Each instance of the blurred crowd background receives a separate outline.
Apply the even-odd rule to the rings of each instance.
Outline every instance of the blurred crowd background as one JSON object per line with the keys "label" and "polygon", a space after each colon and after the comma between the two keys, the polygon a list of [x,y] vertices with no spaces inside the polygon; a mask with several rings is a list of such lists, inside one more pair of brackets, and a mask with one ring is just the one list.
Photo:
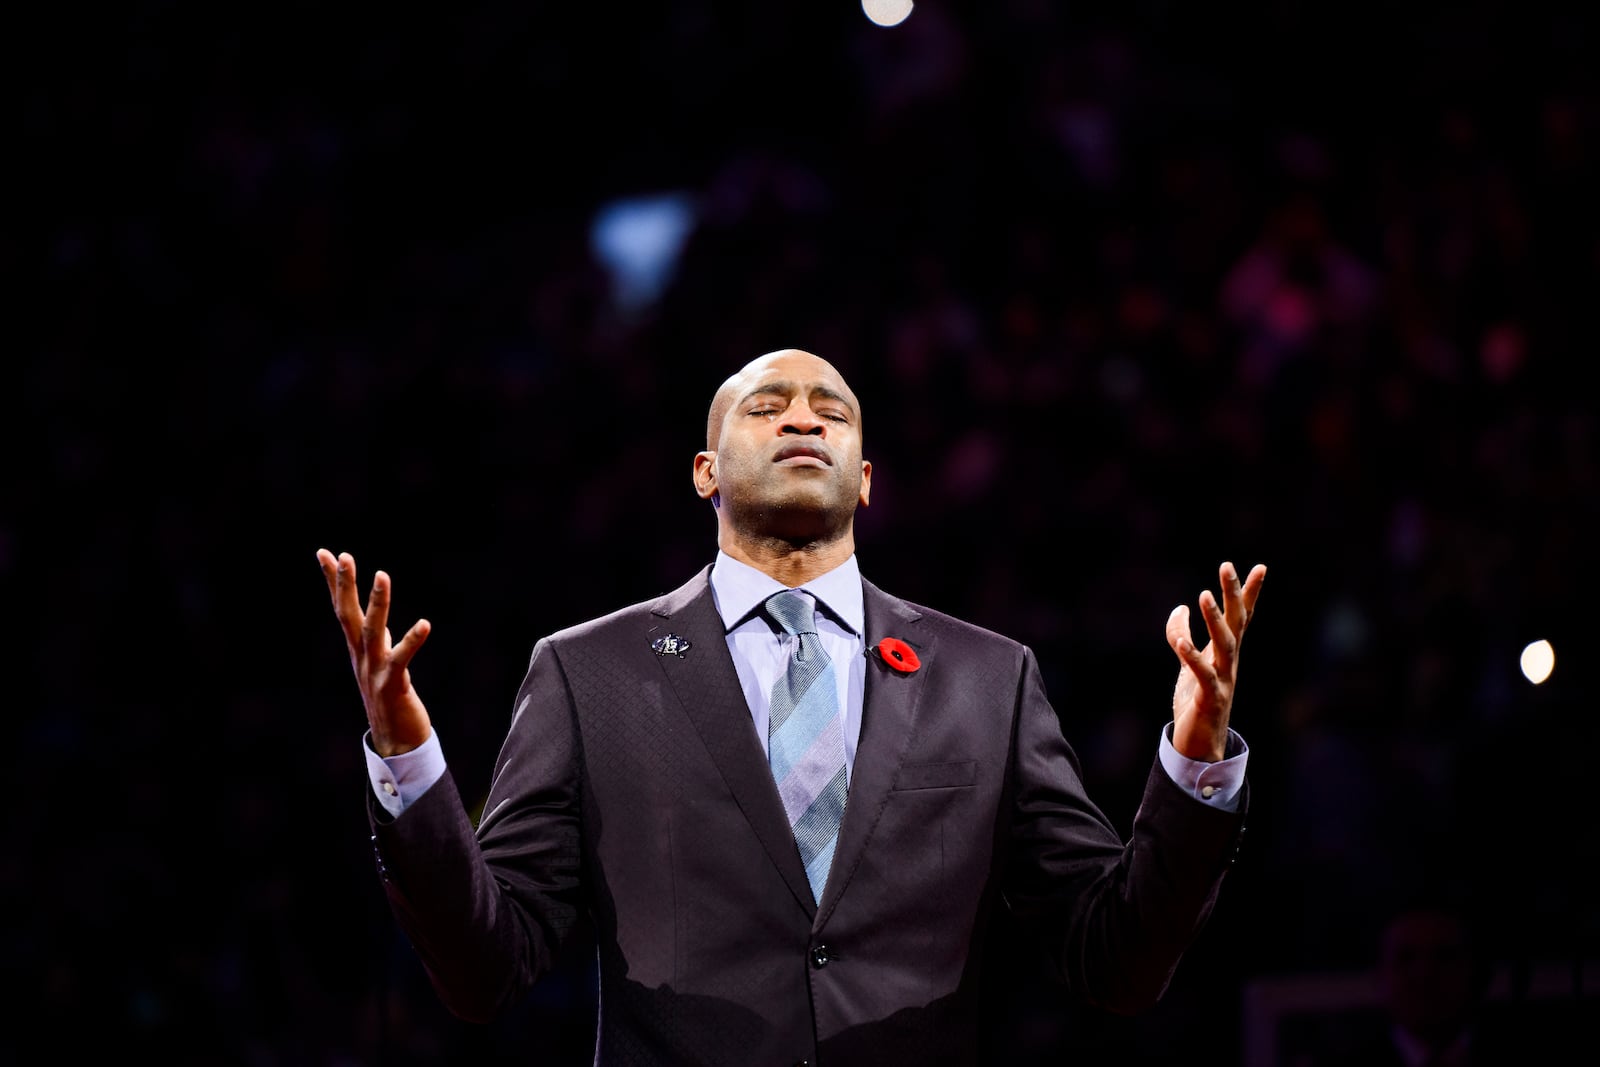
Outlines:
{"label": "blurred crowd background", "polygon": [[[1597,508],[1596,301],[1600,269],[1600,101],[1594,15],[1533,5],[921,2],[900,26],[876,27],[851,0],[613,5],[471,2],[439,8],[141,3],[29,10],[12,29],[10,220],[0,241],[11,297],[0,552],[8,734],[3,966],[8,980],[0,1059],[37,1063],[94,1043],[174,1064],[584,1063],[593,1037],[592,957],[582,945],[514,1018],[474,1028],[446,1016],[387,912],[366,836],[361,706],[313,552],[324,546],[393,575],[398,626],[426,615],[435,630],[413,669],[464,795],[482,795],[532,643],[544,633],[677,586],[714,553],[714,520],[689,483],[710,394],[729,372],[761,352],[797,346],[835,361],[862,397],[875,494],[857,522],[861,569],[881,586],[1030,643],[1106,813],[1129,825],[1177,672],[1162,627],[1231,561],[1271,571],[1244,653],[1234,722],[1251,747],[1251,826],[1215,917],[1151,1017],[1117,1021],[1059,1002],[1020,943],[997,979],[997,1063],[1240,1063],[1246,987],[1265,977],[1367,968],[1383,919],[1406,900],[1448,897],[1477,917],[1491,961],[1514,977],[1599,956],[1592,785]],[[1522,647],[1550,640],[1557,665],[1538,687],[1518,671]]]}

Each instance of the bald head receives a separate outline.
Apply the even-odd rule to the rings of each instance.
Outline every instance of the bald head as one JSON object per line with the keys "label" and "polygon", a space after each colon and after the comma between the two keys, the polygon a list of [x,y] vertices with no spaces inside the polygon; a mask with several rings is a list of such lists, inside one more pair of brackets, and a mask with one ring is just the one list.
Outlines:
{"label": "bald head", "polygon": [[724,381],[713,397],[708,414],[706,433],[706,448],[712,452],[718,448],[724,423],[730,409],[741,399],[752,394],[771,382],[784,380],[787,372],[797,366],[809,365],[813,376],[832,381],[828,386],[846,400],[855,413],[859,435],[860,404],[841,374],[831,363],[813,354],[796,349],[785,349],[767,353],[751,361]]}
{"label": "bald head", "polygon": [[852,523],[856,508],[869,502],[871,464],[862,457],[859,402],[835,366],[805,351],[786,349],[759,356],[728,378],[715,393],[707,418],[707,448],[694,457],[695,493],[716,505],[720,546],[730,554],[786,582],[821,565],[835,565],[853,551]]}

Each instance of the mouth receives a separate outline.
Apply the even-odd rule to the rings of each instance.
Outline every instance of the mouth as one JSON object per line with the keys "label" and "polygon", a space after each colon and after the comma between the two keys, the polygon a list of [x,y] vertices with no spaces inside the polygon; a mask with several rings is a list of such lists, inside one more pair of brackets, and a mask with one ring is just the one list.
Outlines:
{"label": "mouth", "polygon": [[831,457],[825,448],[810,444],[796,444],[787,445],[777,451],[774,457],[774,462],[785,466],[826,468],[832,465]]}

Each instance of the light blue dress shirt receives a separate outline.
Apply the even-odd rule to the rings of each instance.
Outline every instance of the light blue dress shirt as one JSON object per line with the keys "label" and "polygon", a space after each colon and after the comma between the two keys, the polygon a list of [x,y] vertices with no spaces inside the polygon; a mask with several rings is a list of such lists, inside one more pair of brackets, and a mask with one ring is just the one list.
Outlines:
{"label": "light blue dress shirt", "polygon": [[[775,627],[761,608],[767,598],[787,587],[761,571],[719,552],[711,574],[713,598],[724,625],[728,644],[763,752],[767,752],[770,694],[777,679],[785,673],[796,638]],[[864,703],[865,665],[865,631],[863,594],[857,562],[853,554],[840,566],[797,589],[814,603],[818,635],[835,669],[848,775],[853,768]]]}
{"label": "light blue dress shirt", "polygon": [[[759,609],[766,597],[786,587],[769,576],[719,551],[710,576],[713,598],[725,628],[726,639],[762,750],[766,752],[770,694],[774,682],[783,672],[795,638],[776,629]],[[850,665],[848,670],[836,670],[848,767],[853,769],[864,704],[866,638],[863,595],[857,561],[853,553],[843,564],[798,588],[816,603],[819,635],[833,663]],[[1171,743],[1172,722],[1160,734],[1159,759],[1170,778],[1201,802],[1230,811],[1236,810],[1245,774],[1248,749],[1239,735],[1230,730],[1228,751],[1235,754],[1213,764],[1182,757]],[[363,744],[369,775],[378,802],[393,817],[442,776],[446,766],[436,726],[425,743],[409,753],[383,759],[372,748],[369,730]]]}

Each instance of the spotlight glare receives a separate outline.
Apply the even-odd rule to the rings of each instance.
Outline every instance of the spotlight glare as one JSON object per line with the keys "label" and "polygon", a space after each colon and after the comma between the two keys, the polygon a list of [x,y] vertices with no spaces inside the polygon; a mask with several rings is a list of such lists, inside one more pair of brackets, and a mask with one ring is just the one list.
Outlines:
{"label": "spotlight glare", "polygon": [[1520,664],[1522,671],[1529,681],[1536,685],[1545,681],[1552,672],[1555,658],[1552,646],[1548,640],[1538,640],[1527,645],[1521,653]]}
{"label": "spotlight glare", "polygon": [[897,25],[908,17],[914,5],[913,0],[862,0],[862,8],[868,19],[879,26],[890,27]]}

